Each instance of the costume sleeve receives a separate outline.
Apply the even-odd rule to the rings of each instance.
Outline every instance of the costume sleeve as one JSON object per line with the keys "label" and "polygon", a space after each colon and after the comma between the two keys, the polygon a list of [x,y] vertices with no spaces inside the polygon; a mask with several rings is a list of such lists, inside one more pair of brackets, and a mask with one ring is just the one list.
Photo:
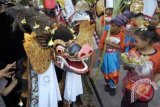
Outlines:
{"label": "costume sleeve", "polygon": [[[153,69],[154,73],[160,73],[160,60],[158,58],[157,61],[151,59],[152,63],[153,61],[154,67],[153,66],[154,70]],[[159,56],[158,55],[158,57],[159,57]]]}
{"label": "costume sleeve", "polygon": [[107,31],[104,31],[100,39],[99,46],[98,44],[99,49],[103,49],[105,44],[105,40],[107,35]]}

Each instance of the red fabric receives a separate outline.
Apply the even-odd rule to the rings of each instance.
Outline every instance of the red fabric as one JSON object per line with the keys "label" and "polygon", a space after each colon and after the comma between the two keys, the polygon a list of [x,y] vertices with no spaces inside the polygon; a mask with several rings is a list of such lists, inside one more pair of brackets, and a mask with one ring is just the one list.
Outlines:
{"label": "red fabric", "polygon": [[160,51],[160,43],[157,43],[153,44],[153,47],[159,51]]}
{"label": "red fabric", "polygon": [[104,31],[100,39],[98,47],[100,48],[98,49],[103,49],[105,44],[105,40],[107,36],[108,33],[106,32],[108,31]]}
{"label": "red fabric", "polygon": [[54,0],[44,0],[44,4],[45,8],[50,9],[54,9],[56,6],[56,1]]}
{"label": "red fabric", "polygon": [[104,26],[105,24],[104,19],[105,21],[105,17],[103,15],[101,18],[101,26]]}
{"label": "red fabric", "polygon": [[[115,37],[120,37],[120,43],[119,43],[121,50],[124,50],[124,46],[125,48],[124,43],[125,36],[123,32],[118,33],[120,34],[112,35],[113,34],[109,35]],[[105,44],[106,36],[107,38],[108,32],[106,31],[104,31],[102,35],[98,46],[100,48],[98,49],[103,49]]]}

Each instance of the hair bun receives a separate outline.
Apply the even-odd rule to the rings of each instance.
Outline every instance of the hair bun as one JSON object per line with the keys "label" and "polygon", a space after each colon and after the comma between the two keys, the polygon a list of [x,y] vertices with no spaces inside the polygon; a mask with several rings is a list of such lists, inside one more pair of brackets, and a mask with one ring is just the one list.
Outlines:
{"label": "hair bun", "polygon": [[154,26],[149,25],[147,28],[148,28],[148,30],[152,31],[156,31],[156,27]]}

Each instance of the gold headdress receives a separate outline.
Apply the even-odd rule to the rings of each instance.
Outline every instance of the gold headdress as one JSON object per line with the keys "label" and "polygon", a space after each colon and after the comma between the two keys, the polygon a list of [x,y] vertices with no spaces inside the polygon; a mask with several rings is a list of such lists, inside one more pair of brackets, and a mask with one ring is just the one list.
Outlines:
{"label": "gold headdress", "polygon": [[31,35],[26,33],[24,35],[25,41],[23,45],[24,45],[24,50],[25,48],[26,53],[30,60],[30,62],[32,65],[34,70],[39,74],[43,73],[48,69],[51,59],[51,53],[50,49],[45,49],[41,48],[41,47],[36,40],[36,33],[32,32],[32,34]]}
{"label": "gold headdress", "polygon": [[91,47],[93,43],[93,39],[92,38],[94,34],[95,25],[93,23],[91,26],[89,21],[83,21],[80,25],[79,30],[79,34],[77,36],[76,40],[75,40],[77,44],[80,44],[78,45],[82,46],[86,44],[89,44]]}
{"label": "gold headdress", "polygon": [[98,15],[102,14],[103,13],[105,9],[103,0],[99,0],[96,5],[96,11]]}
{"label": "gold headdress", "polygon": [[134,12],[135,13],[142,13],[144,4],[144,0],[133,0],[131,6],[130,7],[130,11]]}
{"label": "gold headdress", "polygon": [[75,11],[79,11],[80,10],[86,11],[90,10],[89,5],[85,0],[82,0],[78,1],[75,7]]}

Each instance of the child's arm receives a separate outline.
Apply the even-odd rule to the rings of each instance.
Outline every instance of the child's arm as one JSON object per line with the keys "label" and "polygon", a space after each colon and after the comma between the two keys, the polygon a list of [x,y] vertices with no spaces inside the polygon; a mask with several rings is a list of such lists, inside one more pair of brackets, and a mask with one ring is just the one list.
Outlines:
{"label": "child's arm", "polygon": [[17,84],[17,79],[15,77],[15,73],[12,77],[12,81],[9,85],[9,86],[4,88],[1,90],[1,94],[4,96],[7,96],[14,88]]}
{"label": "child's arm", "polygon": [[124,47],[124,43],[125,37],[123,33],[121,34],[120,32],[121,37],[120,35],[120,43],[118,44],[112,43],[111,41],[107,41],[107,45],[114,48],[118,49],[122,49],[123,51]]}
{"label": "child's arm", "polygon": [[116,44],[111,43],[113,42],[108,41],[107,44],[108,45],[114,48],[120,49],[120,46]]}

